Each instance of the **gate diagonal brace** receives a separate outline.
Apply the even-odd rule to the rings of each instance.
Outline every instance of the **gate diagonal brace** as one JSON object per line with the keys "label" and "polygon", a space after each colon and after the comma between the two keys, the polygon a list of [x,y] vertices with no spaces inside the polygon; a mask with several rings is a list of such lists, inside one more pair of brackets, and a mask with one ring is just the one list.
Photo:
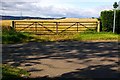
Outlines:
{"label": "gate diagonal brace", "polygon": [[26,29],[27,28],[28,28],[33,25],[34,25],[35,22],[29,25],[23,29],[19,31],[19,32]]}
{"label": "gate diagonal brace", "polygon": [[76,25],[76,23],[72,25],[69,26],[71,27],[66,28],[66,29],[61,31],[59,34],[65,31],[75,25]]}
{"label": "gate diagonal brace", "polygon": [[56,33],[54,32],[41,24],[38,23],[38,25],[42,26],[44,28],[49,31],[53,33]]}
{"label": "gate diagonal brace", "polygon": [[84,25],[80,23],[78,24],[88,29],[91,29],[89,28]]}

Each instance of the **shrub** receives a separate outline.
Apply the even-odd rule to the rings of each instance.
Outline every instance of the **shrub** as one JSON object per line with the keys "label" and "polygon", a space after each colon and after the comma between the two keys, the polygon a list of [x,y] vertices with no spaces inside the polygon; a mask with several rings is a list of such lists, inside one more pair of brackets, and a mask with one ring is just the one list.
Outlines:
{"label": "shrub", "polygon": [[18,32],[15,31],[14,28],[6,29],[4,28],[2,31],[2,43],[12,43],[23,42],[23,41],[28,39],[31,38],[31,37],[24,33]]}
{"label": "shrub", "polygon": [[[102,31],[107,31],[108,32],[113,30],[113,23],[114,15],[114,11],[110,10],[108,11],[102,11],[101,13],[101,17],[100,17],[102,25]],[[120,33],[119,28],[120,30],[120,10],[117,10],[116,13],[116,27],[115,31],[116,33]]]}

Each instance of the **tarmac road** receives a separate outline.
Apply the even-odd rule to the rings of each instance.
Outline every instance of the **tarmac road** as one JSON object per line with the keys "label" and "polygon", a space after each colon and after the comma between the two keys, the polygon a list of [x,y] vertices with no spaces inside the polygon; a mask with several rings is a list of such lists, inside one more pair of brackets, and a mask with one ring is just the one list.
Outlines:
{"label": "tarmac road", "polygon": [[62,41],[58,42],[42,42],[44,43],[38,42],[21,43],[17,44],[4,44],[2,49],[3,49],[2,55],[3,63],[3,64],[7,64],[21,68],[26,70],[31,73],[31,76],[29,76],[33,78],[38,77],[48,76],[51,77],[59,77],[78,78],[118,78],[118,73],[119,75],[120,71],[118,71],[119,66],[118,65],[119,61],[118,59],[119,55],[118,48],[118,42],[89,42],[71,41]]}

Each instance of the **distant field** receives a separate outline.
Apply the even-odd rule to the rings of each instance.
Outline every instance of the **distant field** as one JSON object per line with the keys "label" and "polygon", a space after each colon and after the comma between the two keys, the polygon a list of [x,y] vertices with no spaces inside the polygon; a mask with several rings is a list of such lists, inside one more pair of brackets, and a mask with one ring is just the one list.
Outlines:
{"label": "distant field", "polygon": [[6,27],[11,26],[12,20],[0,20],[0,24],[2,27]]}
{"label": "distant field", "polygon": [[0,24],[2,24],[2,26],[11,26],[12,21],[45,21],[43,22],[47,21],[60,22],[74,22],[85,21],[89,22],[90,21],[97,21],[97,19],[93,19],[85,18],[68,18],[64,19],[60,19],[48,20],[42,20],[32,19],[18,20],[0,20]]}

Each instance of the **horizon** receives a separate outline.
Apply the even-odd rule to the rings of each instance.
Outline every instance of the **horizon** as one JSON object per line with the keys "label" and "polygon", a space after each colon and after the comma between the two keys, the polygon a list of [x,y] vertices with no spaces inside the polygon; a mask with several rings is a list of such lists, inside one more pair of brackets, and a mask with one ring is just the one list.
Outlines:
{"label": "horizon", "polygon": [[1,7],[0,11],[0,15],[7,16],[21,16],[34,17],[51,18],[59,18],[63,17],[70,18],[93,18],[91,17],[99,18],[100,16],[101,11],[108,10],[113,10],[113,6],[114,2],[119,2],[120,5],[120,0],[113,0],[115,1],[107,0],[106,1],[100,0],[102,1],[98,0],[94,1],[90,0],[82,1],[83,0],[76,1],[78,0],[50,0],[52,1],[46,0],[31,0],[27,1],[23,0],[19,1],[20,0],[3,0],[5,1],[1,1],[0,4],[2,4]]}

